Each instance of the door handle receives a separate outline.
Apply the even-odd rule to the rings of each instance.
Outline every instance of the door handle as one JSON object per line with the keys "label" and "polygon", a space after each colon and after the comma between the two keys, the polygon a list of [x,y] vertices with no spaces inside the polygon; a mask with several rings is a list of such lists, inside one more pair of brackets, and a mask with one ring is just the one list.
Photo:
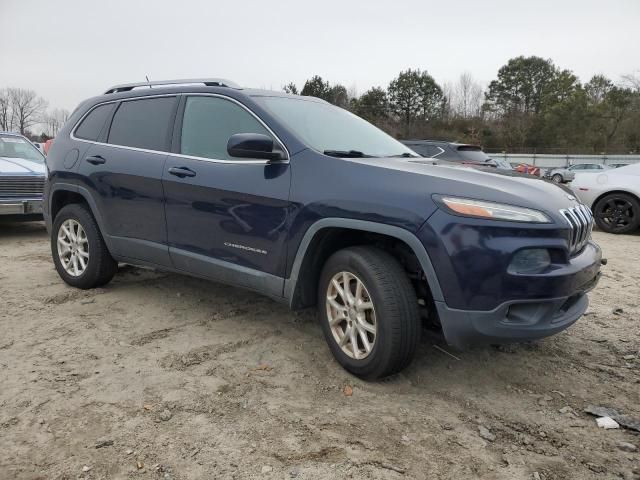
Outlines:
{"label": "door handle", "polygon": [[86,161],[91,164],[96,165],[104,164],[106,161],[104,158],[98,155],[94,156],[91,156],[86,158]]}
{"label": "door handle", "polygon": [[196,172],[186,167],[172,167],[167,171],[171,174],[176,176],[180,178],[189,177],[194,177],[196,176]]}

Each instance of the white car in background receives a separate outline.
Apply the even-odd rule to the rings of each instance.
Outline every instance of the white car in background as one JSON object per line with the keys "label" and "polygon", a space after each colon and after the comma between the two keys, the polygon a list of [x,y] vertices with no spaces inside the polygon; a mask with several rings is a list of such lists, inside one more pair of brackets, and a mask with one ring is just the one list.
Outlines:
{"label": "white car in background", "polygon": [[606,232],[619,234],[632,232],[640,227],[640,163],[617,168],[604,170],[600,174],[577,175],[570,187],[581,202],[590,207],[594,215],[595,221],[599,228]]}

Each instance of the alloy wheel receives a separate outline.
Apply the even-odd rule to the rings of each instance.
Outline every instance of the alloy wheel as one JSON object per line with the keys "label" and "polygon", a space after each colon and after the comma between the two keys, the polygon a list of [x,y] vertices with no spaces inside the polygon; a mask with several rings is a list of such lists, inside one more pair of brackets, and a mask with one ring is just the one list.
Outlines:
{"label": "alloy wheel", "polygon": [[66,273],[73,277],[80,277],[85,271],[89,262],[89,242],[85,231],[82,226],[77,220],[72,219],[68,219],[61,224],[58,232],[57,241],[57,250],[60,261]]}
{"label": "alloy wheel", "polygon": [[633,204],[625,198],[613,197],[602,204],[596,213],[596,216],[612,231],[620,230],[626,228],[634,221],[636,213],[633,209]]}
{"label": "alloy wheel", "polygon": [[355,275],[346,271],[341,271],[333,276],[327,289],[326,300],[327,319],[334,339],[343,352],[352,359],[361,360],[367,357],[372,351],[375,344],[377,332],[377,325],[374,304],[364,283]]}

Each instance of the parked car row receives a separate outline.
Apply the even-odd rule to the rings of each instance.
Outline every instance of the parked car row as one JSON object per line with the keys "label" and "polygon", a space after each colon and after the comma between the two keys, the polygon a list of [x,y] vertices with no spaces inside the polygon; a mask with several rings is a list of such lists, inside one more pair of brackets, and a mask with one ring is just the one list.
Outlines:
{"label": "parked car row", "polygon": [[438,162],[450,162],[479,167],[491,167],[506,170],[511,170],[512,166],[504,160],[492,158],[484,152],[480,146],[475,145],[458,143],[435,140],[402,140],[401,142],[422,157],[427,158],[431,158]]}
{"label": "parked car row", "polygon": [[492,167],[505,170],[514,170],[518,172],[545,178],[557,183],[568,183],[574,180],[576,173],[589,172],[599,172],[603,170],[622,167],[628,165],[623,163],[608,164],[590,163],[581,163],[566,167],[544,169],[538,166],[524,163],[510,163],[503,159],[492,157],[484,152],[480,146],[439,140],[415,140],[401,140],[404,144],[422,157],[433,159],[435,163],[443,164],[447,162],[457,163],[473,167]]}
{"label": "parked car row", "polygon": [[601,230],[610,233],[626,233],[634,231],[640,227],[640,164],[632,165],[621,163],[608,164],[592,163],[575,164],[565,168],[547,169],[543,176],[541,167],[522,163],[510,164],[503,160],[492,158],[481,150],[480,146],[435,140],[403,140],[404,144],[423,157],[435,160],[433,164],[446,165],[462,165],[470,168],[509,170],[546,179],[558,184],[571,183],[571,188],[582,202],[590,208],[595,216],[595,222]]}

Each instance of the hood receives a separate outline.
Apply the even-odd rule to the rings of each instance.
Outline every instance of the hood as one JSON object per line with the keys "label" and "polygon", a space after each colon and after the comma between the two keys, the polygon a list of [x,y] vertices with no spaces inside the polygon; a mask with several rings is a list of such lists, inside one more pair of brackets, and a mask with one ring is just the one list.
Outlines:
{"label": "hood", "polygon": [[512,171],[489,168],[473,168],[461,166],[444,165],[413,158],[365,158],[356,160],[357,162],[392,170],[405,172],[415,175],[425,175],[429,193],[455,196],[510,204],[544,211],[556,219],[560,209],[576,206],[578,202],[569,188],[540,178]]}
{"label": "hood", "polygon": [[46,172],[45,165],[46,164],[20,158],[8,157],[0,157],[0,175],[25,175],[44,176]]}

